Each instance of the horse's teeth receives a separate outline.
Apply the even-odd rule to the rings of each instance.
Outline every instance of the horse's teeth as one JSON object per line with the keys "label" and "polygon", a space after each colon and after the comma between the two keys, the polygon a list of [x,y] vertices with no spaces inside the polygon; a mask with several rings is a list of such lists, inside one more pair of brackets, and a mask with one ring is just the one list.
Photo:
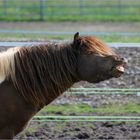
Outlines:
{"label": "horse's teeth", "polygon": [[122,72],[124,72],[124,67],[122,66],[118,66],[117,69]]}

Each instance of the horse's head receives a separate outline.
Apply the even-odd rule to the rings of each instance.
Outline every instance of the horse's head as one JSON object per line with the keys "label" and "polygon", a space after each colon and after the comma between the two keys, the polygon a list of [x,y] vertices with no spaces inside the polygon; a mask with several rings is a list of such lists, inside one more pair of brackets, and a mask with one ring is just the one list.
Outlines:
{"label": "horse's head", "polygon": [[120,77],[124,72],[124,67],[126,63],[126,60],[123,58],[117,55],[113,52],[111,48],[110,48],[100,40],[95,37],[87,36],[79,36],[79,33],[75,33],[73,44],[74,50],[75,48],[78,53],[77,74],[78,74],[80,80],[88,81],[89,82],[95,83],[114,77]]}

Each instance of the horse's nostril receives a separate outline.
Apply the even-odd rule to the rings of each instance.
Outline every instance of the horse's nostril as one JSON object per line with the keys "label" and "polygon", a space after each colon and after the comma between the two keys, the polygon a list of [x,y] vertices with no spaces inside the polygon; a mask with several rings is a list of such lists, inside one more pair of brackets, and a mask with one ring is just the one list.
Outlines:
{"label": "horse's nostril", "polygon": [[119,60],[124,62],[126,60],[123,58],[119,58],[121,59]]}
{"label": "horse's nostril", "polygon": [[126,58],[123,58],[121,57],[116,60],[123,62],[125,64],[128,62]]}
{"label": "horse's nostril", "polygon": [[127,59],[122,57],[118,57],[116,56],[115,58],[116,62],[121,63],[123,63],[125,66],[128,62]]}

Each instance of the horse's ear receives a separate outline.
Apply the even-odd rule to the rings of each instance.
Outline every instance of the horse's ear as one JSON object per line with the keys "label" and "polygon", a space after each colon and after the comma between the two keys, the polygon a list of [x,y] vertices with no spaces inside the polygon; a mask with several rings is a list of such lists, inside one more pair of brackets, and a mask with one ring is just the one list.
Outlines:
{"label": "horse's ear", "polygon": [[77,32],[76,34],[75,32],[74,38],[74,42],[78,40],[79,36],[79,32]]}
{"label": "horse's ear", "polygon": [[78,50],[79,50],[80,45],[81,47],[81,42],[79,34],[79,32],[77,32],[76,34],[75,32],[73,43],[75,49]]}
{"label": "horse's ear", "polygon": [[75,33],[73,42],[75,45],[79,44],[79,32]]}

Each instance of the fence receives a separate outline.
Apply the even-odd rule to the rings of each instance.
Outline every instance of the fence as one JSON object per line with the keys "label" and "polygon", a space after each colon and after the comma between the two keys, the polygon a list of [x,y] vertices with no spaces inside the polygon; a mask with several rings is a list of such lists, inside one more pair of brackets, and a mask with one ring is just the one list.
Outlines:
{"label": "fence", "polygon": [[[40,44],[44,42],[35,42],[37,41],[32,42],[28,42],[24,41],[20,42],[19,41],[17,42],[11,41],[13,42],[9,41],[10,42],[6,41],[2,42],[4,41],[0,41],[0,46],[4,46],[4,47],[8,46],[12,47],[13,46],[26,46],[36,44]],[[139,48],[140,47],[140,43],[131,43],[133,42],[129,43],[125,43],[113,42],[108,42],[107,44],[111,47],[117,48],[120,47],[125,47],[130,48],[135,47]],[[45,41],[44,43],[46,43]]]}
{"label": "fence", "polygon": [[[133,115],[125,116],[107,116],[61,116],[55,115],[57,116],[52,116],[48,115],[50,116],[35,116],[32,121],[47,122],[71,122],[69,121],[76,122],[105,122],[109,121],[114,122],[123,122],[121,121],[128,122],[140,122],[140,116],[131,116]],[[71,91],[65,92],[65,94],[109,94],[121,94],[135,95],[139,96],[140,94],[140,88],[71,88]]]}
{"label": "fence", "polygon": [[53,20],[129,20],[140,20],[140,1],[138,0],[86,0],[58,0],[7,0],[0,0],[0,20],[31,20],[29,21],[36,20],[42,21]]}

